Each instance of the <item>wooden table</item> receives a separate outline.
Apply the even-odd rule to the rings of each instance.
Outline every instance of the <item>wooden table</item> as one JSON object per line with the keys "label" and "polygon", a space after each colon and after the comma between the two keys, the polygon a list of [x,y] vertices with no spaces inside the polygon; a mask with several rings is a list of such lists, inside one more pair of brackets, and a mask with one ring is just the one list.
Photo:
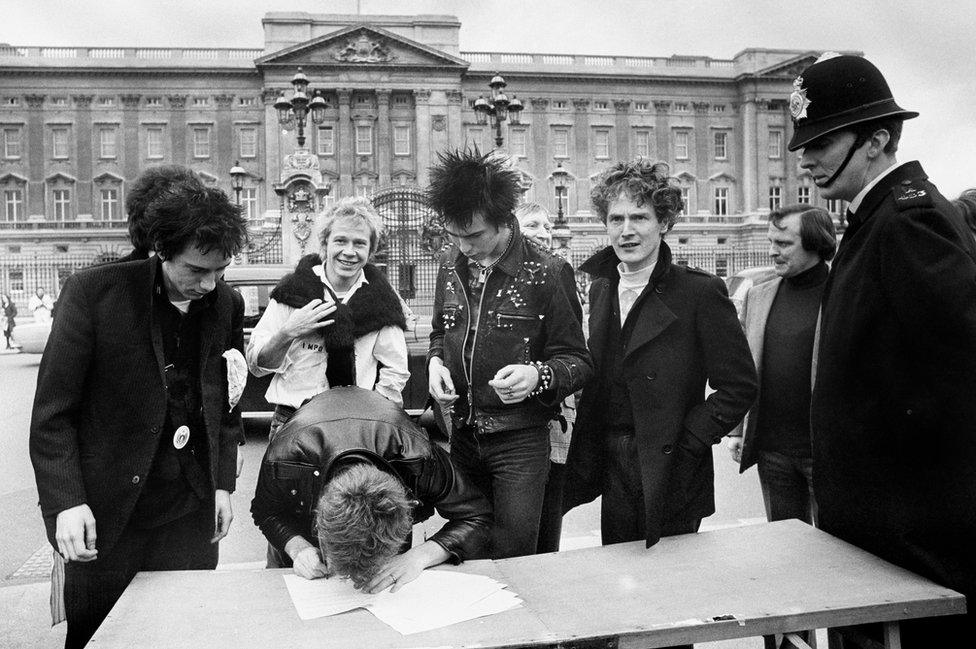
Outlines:
{"label": "wooden table", "polygon": [[888,638],[897,646],[897,620],[964,613],[966,598],[795,520],[667,538],[648,550],[639,542],[497,561],[474,561],[455,569],[488,575],[505,583],[526,602],[522,608],[424,633],[402,636],[363,610],[304,622],[297,617],[279,570],[139,573],[93,638],[93,647],[115,649],[143,646],[158,649],[221,648],[234,649],[299,648],[542,647],[559,643],[566,647],[654,647],[873,622],[888,622]]}

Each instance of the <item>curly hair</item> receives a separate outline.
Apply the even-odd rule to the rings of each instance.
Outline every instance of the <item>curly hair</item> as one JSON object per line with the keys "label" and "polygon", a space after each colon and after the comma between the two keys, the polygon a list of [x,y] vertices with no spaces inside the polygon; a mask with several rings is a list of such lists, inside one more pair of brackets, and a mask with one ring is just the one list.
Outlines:
{"label": "curly hair", "polygon": [[191,245],[195,245],[204,255],[217,248],[228,258],[239,253],[247,241],[246,222],[239,207],[231,203],[225,192],[217,188],[204,186],[197,181],[180,181],[168,185],[145,209],[146,218],[149,223],[148,235],[157,253],[164,260],[172,259]]}
{"label": "curly hair", "polygon": [[316,228],[320,245],[323,249],[326,245],[336,221],[343,220],[359,221],[365,224],[370,232],[370,256],[378,250],[384,231],[384,222],[370,201],[364,198],[355,198],[349,197],[340,200],[320,215],[316,223]]}
{"label": "curly hair", "polygon": [[521,193],[520,179],[516,172],[507,167],[504,158],[490,153],[482,155],[476,147],[474,149],[456,150],[438,154],[438,163],[429,169],[429,183],[426,194],[428,204],[440,217],[441,221],[463,228],[470,226],[476,214],[481,214],[487,224],[500,228],[510,223],[513,217],[512,213],[519,201]]}
{"label": "curly hair", "polygon": [[357,586],[367,583],[391,558],[399,553],[412,529],[412,507],[404,487],[398,479],[370,464],[357,463],[341,469],[325,484],[316,509],[316,523],[319,546],[329,568],[334,573],[350,577]]}
{"label": "curly hair", "polygon": [[132,244],[139,253],[147,254],[153,247],[148,235],[149,224],[146,212],[149,205],[169,187],[176,183],[199,184],[201,188],[204,186],[195,172],[186,167],[175,165],[165,165],[146,169],[134,182],[126,197],[125,206],[127,215],[129,236]]}
{"label": "curly hair", "polygon": [[599,181],[591,192],[591,200],[601,220],[605,225],[610,204],[626,193],[638,206],[650,203],[659,222],[665,226],[665,231],[671,230],[683,208],[680,190],[675,186],[669,175],[669,166],[663,162],[651,163],[645,160],[640,159],[632,162],[620,162],[603,173]]}

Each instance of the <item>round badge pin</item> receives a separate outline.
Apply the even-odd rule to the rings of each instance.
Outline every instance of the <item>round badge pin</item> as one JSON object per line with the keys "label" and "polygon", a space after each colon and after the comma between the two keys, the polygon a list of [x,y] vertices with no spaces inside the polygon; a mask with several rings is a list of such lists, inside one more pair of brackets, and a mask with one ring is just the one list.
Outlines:
{"label": "round badge pin", "polygon": [[181,449],[185,447],[190,437],[190,430],[188,426],[182,425],[176,429],[173,439],[173,444],[176,449]]}

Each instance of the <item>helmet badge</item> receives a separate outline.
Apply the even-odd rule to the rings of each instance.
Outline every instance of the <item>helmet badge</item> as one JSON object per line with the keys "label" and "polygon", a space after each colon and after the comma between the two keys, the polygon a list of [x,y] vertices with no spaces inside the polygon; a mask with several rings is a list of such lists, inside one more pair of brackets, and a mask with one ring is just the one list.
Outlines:
{"label": "helmet badge", "polygon": [[792,118],[796,121],[807,117],[807,108],[811,105],[811,101],[806,97],[807,89],[801,87],[804,81],[802,76],[798,76],[793,83],[793,91],[790,96],[789,103],[789,107]]}

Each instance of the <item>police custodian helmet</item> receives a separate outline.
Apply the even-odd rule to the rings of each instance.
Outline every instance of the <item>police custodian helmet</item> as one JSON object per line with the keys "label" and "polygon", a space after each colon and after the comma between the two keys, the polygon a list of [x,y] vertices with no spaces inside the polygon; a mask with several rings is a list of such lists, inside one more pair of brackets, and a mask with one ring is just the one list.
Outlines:
{"label": "police custodian helmet", "polygon": [[917,112],[904,110],[896,104],[888,85],[880,71],[871,63],[862,57],[827,52],[823,55],[794,81],[789,103],[790,112],[793,119],[794,131],[788,146],[788,151],[794,151],[823,135],[856,124],[881,118],[911,119],[918,116]]}

